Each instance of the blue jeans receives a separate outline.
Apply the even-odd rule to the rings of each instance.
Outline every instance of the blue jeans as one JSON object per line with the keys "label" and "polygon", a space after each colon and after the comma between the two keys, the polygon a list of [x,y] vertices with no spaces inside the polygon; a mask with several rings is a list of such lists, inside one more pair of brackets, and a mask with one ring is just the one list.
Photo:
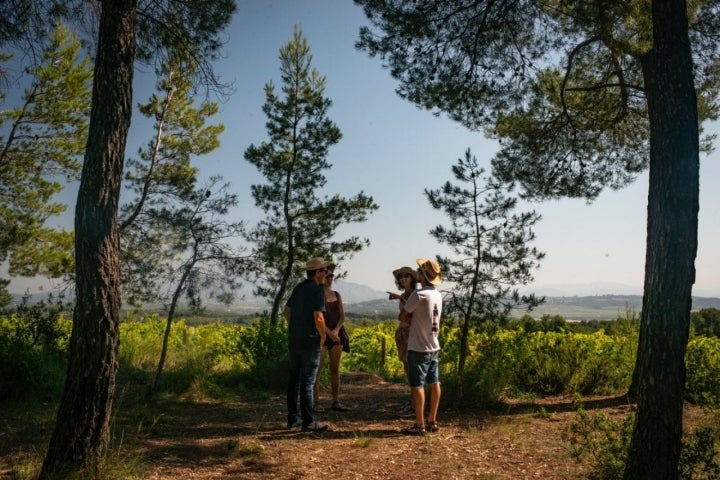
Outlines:
{"label": "blue jeans", "polygon": [[[304,426],[312,424],[315,420],[313,409],[313,388],[319,364],[321,349],[318,347],[306,350],[290,350],[289,355],[289,362],[290,368],[287,394],[288,424],[294,423],[300,414]],[[298,412],[298,395],[300,400],[300,409]]]}

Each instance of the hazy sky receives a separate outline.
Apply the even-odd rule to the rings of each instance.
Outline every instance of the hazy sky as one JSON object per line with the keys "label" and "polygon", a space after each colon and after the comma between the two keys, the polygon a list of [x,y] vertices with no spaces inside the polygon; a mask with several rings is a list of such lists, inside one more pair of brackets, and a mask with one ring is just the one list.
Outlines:
{"label": "hazy sky", "polygon": [[[329,182],[322,194],[352,196],[361,191],[371,195],[380,207],[366,223],[343,226],[338,236],[359,235],[369,238],[372,245],[341,266],[348,272],[346,280],[384,290],[393,288],[391,270],[403,265],[414,265],[415,257],[432,257],[438,253],[448,253],[427,232],[445,219],[429,206],[422,189],[437,188],[452,177],[450,168],[468,147],[487,168],[497,144],[445,118],[439,118],[399,98],[394,91],[397,85],[378,59],[354,48],[360,26],[367,23],[361,9],[348,0],[238,0],[238,10],[227,36],[226,56],[216,64],[223,78],[234,83],[236,91],[221,107],[221,114],[215,117],[227,127],[220,148],[212,155],[196,160],[204,175],[222,174],[240,196],[240,205],[235,214],[253,224],[261,216],[250,195],[249,186],[263,181],[253,166],[243,159],[245,149],[266,139],[263,89],[268,80],[279,86],[279,49],[292,37],[293,25],[298,24],[308,41],[315,68],[326,78],[326,96],[334,102],[328,115],[339,127],[344,137],[328,154],[333,167],[327,174]],[[605,191],[593,204],[567,199],[524,206],[523,210],[535,209],[544,217],[536,227],[536,247],[547,253],[531,287],[543,295],[551,286],[562,286],[565,293],[619,293],[642,292],[646,231],[647,175],[642,175],[632,186],[620,191]],[[720,296],[720,211],[720,153],[701,157],[701,203],[695,296]],[[148,141],[147,125],[134,116],[128,153],[134,154],[139,143]],[[146,102],[155,82],[152,76],[137,75],[134,102]],[[718,132],[717,124],[708,128]],[[614,285],[588,286],[601,283]]]}

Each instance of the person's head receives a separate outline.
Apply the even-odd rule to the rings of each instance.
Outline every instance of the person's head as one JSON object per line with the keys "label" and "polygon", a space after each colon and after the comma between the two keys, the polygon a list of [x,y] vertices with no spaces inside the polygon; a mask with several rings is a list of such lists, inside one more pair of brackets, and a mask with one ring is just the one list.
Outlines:
{"label": "person's head", "polygon": [[440,267],[436,261],[428,259],[418,258],[417,260],[418,267],[417,272],[419,281],[425,286],[441,284],[442,278]]}
{"label": "person's head", "polygon": [[331,265],[327,267],[327,272],[324,279],[324,284],[327,288],[331,286],[334,279],[334,272],[335,266]]}
{"label": "person's head", "polygon": [[401,290],[410,290],[414,289],[418,279],[416,270],[412,269],[412,267],[404,266],[398,269],[397,269],[392,272],[395,279],[396,286]]}
{"label": "person's head", "polygon": [[334,264],[319,257],[314,257],[309,260],[306,264],[306,272],[307,278],[312,279],[321,284],[323,284],[327,272],[334,268]]}

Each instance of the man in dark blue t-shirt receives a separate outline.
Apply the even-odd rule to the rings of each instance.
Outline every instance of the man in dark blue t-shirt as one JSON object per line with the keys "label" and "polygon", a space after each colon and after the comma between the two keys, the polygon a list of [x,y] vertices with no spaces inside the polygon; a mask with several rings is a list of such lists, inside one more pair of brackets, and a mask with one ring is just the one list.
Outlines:
{"label": "man in dark blue t-shirt", "polygon": [[[325,309],[324,291],[322,286],[327,272],[334,266],[331,262],[318,258],[311,258],[306,265],[306,279],[296,286],[287,302],[283,314],[288,322],[289,340],[289,357],[290,371],[287,392],[287,406],[288,412],[287,427],[292,428],[299,425],[299,415],[302,419],[302,430],[319,432],[327,430],[328,426],[317,422],[314,416],[313,400],[313,387],[319,364],[321,348],[326,338],[324,315]],[[300,400],[300,408],[298,411],[298,395]]]}

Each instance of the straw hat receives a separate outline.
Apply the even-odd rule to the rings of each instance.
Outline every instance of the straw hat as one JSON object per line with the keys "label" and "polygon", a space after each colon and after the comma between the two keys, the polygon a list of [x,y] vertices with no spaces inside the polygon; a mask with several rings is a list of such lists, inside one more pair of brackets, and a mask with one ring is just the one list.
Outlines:
{"label": "straw hat", "polygon": [[441,271],[439,265],[436,261],[428,259],[428,260],[419,257],[416,261],[428,282],[433,285],[437,285],[441,283],[442,279]]}
{"label": "straw hat", "polygon": [[305,271],[311,271],[318,270],[327,268],[328,269],[334,270],[335,266],[332,262],[326,261],[320,257],[314,257],[307,261]]}
{"label": "straw hat", "polygon": [[412,278],[414,282],[418,282],[417,275],[417,270],[407,266],[404,266],[400,268],[392,271],[392,273],[396,280],[398,279],[398,275],[402,273],[409,274]]}

